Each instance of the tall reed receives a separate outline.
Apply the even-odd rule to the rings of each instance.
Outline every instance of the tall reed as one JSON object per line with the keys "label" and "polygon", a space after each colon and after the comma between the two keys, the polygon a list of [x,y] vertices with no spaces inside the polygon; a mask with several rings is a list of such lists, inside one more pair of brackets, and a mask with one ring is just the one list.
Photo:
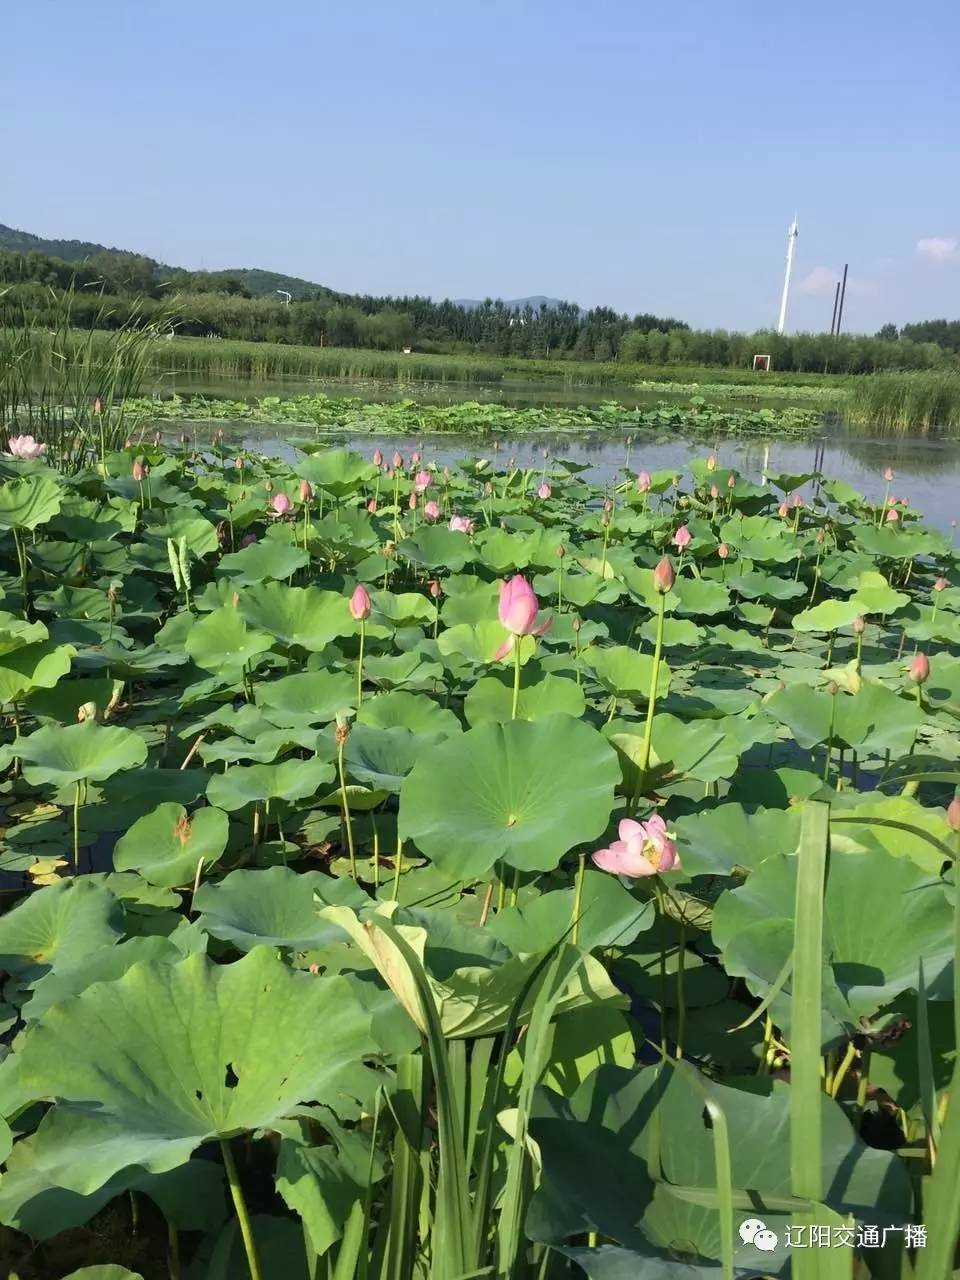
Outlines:
{"label": "tall reed", "polygon": [[880,374],[861,378],[853,382],[846,414],[852,422],[899,430],[914,430],[927,431],[939,428],[960,428],[960,372],[943,371],[895,374]]}

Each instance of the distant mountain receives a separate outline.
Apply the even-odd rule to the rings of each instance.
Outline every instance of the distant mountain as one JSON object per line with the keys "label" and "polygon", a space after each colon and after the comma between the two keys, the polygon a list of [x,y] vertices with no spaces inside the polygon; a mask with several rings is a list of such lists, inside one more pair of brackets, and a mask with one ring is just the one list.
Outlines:
{"label": "distant mountain", "polygon": [[[539,312],[543,307],[554,308],[560,304],[561,300],[556,298],[540,295],[533,295],[509,300],[504,300],[504,306],[511,310],[516,309],[523,310],[529,305],[535,312]],[[483,300],[473,299],[453,299],[454,305],[460,306],[466,309],[471,310],[483,305]]]}
{"label": "distant mountain", "polygon": [[[24,254],[38,252],[72,263],[78,263],[104,253],[117,254],[132,252],[93,242],[44,238],[31,233],[0,224],[0,249]],[[233,275],[239,277],[250,294],[255,297],[272,295],[278,290],[289,291],[295,300],[314,297],[318,292],[329,293],[326,287],[304,279],[259,268],[230,268],[216,273],[220,275]],[[167,276],[190,269],[168,265],[148,258],[157,276]]]}

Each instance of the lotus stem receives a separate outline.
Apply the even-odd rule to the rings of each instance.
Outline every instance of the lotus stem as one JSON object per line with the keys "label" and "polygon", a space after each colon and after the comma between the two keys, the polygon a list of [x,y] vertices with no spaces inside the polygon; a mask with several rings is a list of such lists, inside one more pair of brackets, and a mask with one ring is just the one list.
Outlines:
{"label": "lotus stem", "polygon": [[24,617],[29,620],[31,612],[31,605],[28,581],[29,567],[22,534],[19,528],[14,525],[12,531],[14,536],[21,577]]}
{"label": "lotus stem", "polygon": [[518,715],[520,688],[521,667],[520,652],[520,647],[521,637],[515,635],[513,644],[514,658],[514,678],[511,720],[516,720]]}
{"label": "lotus stem", "polygon": [[403,841],[398,836],[395,863],[395,870],[393,888],[393,894],[394,900],[398,900],[399,884],[403,866]]}
{"label": "lotus stem", "polygon": [[835,1099],[837,1098],[840,1088],[856,1057],[857,1053],[854,1043],[850,1041],[847,1046],[844,1056],[833,1078],[830,1096]]}
{"label": "lotus stem", "polygon": [[75,784],[75,790],[73,810],[73,862],[75,874],[79,872],[79,813],[81,801],[81,782],[78,780]]}
{"label": "lotus stem", "polygon": [[373,864],[374,886],[377,890],[380,884],[380,857],[379,834],[375,819],[372,819],[373,831]]}
{"label": "lotus stem", "polygon": [[219,1139],[226,1174],[242,1238],[251,1280],[262,1280],[259,1260],[251,1223],[242,1187],[228,1139]]}
{"label": "lotus stem", "polygon": [[574,945],[578,945],[580,937],[580,922],[582,907],[582,899],[586,860],[586,854],[581,850],[578,855],[578,867],[575,886],[575,893],[572,911],[572,918],[571,922],[573,927],[572,938]]}
{"label": "lotus stem", "polygon": [[365,622],[362,618],[360,621],[360,634],[359,651],[357,675],[357,707],[359,708],[362,702],[363,661],[364,657],[365,633]]}
{"label": "lotus stem", "polygon": [[179,1240],[178,1229],[168,1221],[167,1225],[168,1241],[168,1270],[169,1280],[181,1280],[181,1270]]}
{"label": "lotus stem", "polygon": [[357,881],[357,866],[351,819],[346,786],[343,758],[346,735],[337,732],[337,757],[339,781],[344,824],[346,833],[351,874],[353,879]]}
{"label": "lotus stem", "polygon": [[828,782],[835,721],[836,700],[839,695],[838,693],[830,694],[831,700],[828,733],[825,748],[825,758],[822,778],[824,783]]}
{"label": "lotus stem", "polygon": [[645,787],[652,745],[653,722],[657,696],[659,667],[662,654],[665,620],[665,593],[658,593],[658,603],[657,624],[650,686],[648,692],[648,702],[640,762],[635,790],[630,806],[631,811],[636,808],[636,804]]}

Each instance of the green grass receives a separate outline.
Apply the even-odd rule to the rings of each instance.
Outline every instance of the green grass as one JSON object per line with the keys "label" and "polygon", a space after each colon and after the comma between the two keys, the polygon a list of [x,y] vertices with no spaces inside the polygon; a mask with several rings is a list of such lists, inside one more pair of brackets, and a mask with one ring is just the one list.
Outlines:
{"label": "green grass", "polygon": [[923,430],[960,427],[960,375],[951,371],[898,374],[881,374],[859,379],[854,383],[846,412],[851,421],[903,430]]}

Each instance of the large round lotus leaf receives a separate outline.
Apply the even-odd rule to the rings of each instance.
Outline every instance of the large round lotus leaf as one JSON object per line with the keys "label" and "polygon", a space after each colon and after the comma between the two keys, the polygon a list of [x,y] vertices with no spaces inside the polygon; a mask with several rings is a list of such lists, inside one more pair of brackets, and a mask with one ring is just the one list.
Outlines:
{"label": "large round lotus leaf", "polygon": [[30,709],[38,716],[54,719],[66,724],[78,722],[78,708],[92,701],[102,715],[112,700],[120,695],[123,682],[106,678],[89,678],[85,679],[60,679],[53,688],[35,688],[28,696]]}
{"label": "large round lotus leaf", "polygon": [[143,1280],[141,1275],[117,1264],[100,1264],[81,1268],[70,1273],[64,1280]]}
{"label": "large round lotus leaf", "polygon": [[[770,1200],[791,1195],[790,1085],[757,1076],[728,1084],[698,1080],[690,1067],[628,1069],[602,1065],[569,1100],[549,1089],[538,1090],[529,1130],[541,1153],[544,1175],[527,1217],[527,1233],[535,1239],[554,1243],[591,1229],[642,1254],[632,1275],[647,1277],[647,1253],[682,1250],[705,1259],[720,1259],[721,1236],[716,1203],[715,1136],[706,1110],[704,1091],[723,1112],[730,1131],[731,1180],[735,1190],[749,1193],[749,1210],[737,1205],[732,1225],[737,1273],[756,1275],[760,1256],[764,1274],[778,1274],[791,1256],[785,1240],[788,1217]],[[909,1218],[911,1199],[909,1175],[894,1153],[870,1148],[860,1139],[837,1103],[823,1094],[820,1105],[824,1202],[836,1212],[849,1212],[866,1221],[901,1224]],[[738,1226],[745,1216],[759,1216],[780,1236],[777,1250],[761,1255],[739,1239]],[[699,1187],[713,1195],[702,1203],[686,1189]],[[686,1275],[685,1271],[658,1272],[654,1267],[650,1275]],[[655,1180],[650,1170],[663,1171]]]}
{"label": "large round lotus leaf", "polygon": [[862,614],[891,614],[897,612],[910,602],[909,594],[895,590],[883,575],[875,570],[866,570],[859,574],[857,586],[853,601],[857,603]]}
{"label": "large round lotus leaf", "polygon": [[329,449],[301,461],[296,468],[297,475],[309,481],[311,485],[318,486],[335,497],[344,497],[366,484],[370,484],[377,479],[379,473],[376,465],[345,449]]}
{"label": "large round lotus leaf", "polygon": [[[653,655],[640,653],[626,646],[615,645],[604,647],[594,647],[587,653],[586,658],[603,687],[617,696],[636,702],[647,700],[653,671]],[[670,684],[670,668],[662,660],[658,668],[657,689],[658,697],[668,694]]]}
{"label": "large round lotus leaf", "polygon": [[470,539],[467,535],[439,526],[423,526],[399,544],[398,551],[404,558],[427,569],[445,568],[453,572],[458,572],[477,557]]}
{"label": "large round lotus leaf", "polygon": [[524,569],[529,564],[531,548],[526,539],[518,535],[499,528],[483,529],[477,536],[476,545],[479,552],[481,561],[499,575]]}
{"label": "large round lotus leaf", "polygon": [[[709,783],[735,774],[739,761],[738,746],[719,721],[696,721],[685,723],[672,715],[660,713],[654,716],[650,766],[662,781],[688,777]],[[627,794],[633,794],[639,781],[640,762],[643,758],[643,726],[638,722],[632,725],[622,721],[613,721],[604,727],[604,734],[616,749],[621,761],[624,787]]]}
{"label": "large round lotus leaf", "polygon": [[106,829],[119,830],[150,811],[161,802],[175,802],[185,805],[192,805],[205,795],[209,774],[194,761],[187,770],[172,768],[142,768],[115,775],[102,788],[103,798],[111,808],[116,807],[117,816],[122,819]]}
{"label": "large round lotus leaf", "polygon": [[[524,669],[516,717],[526,720],[538,720],[557,713],[564,713],[577,718],[583,716],[586,704],[582,690],[575,680],[553,674],[543,674],[537,664],[531,663]],[[464,705],[464,713],[470,725],[474,726],[492,721],[504,723],[512,718],[513,687],[513,673],[503,672],[479,680],[468,692]]]}
{"label": "large round lotus leaf", "polygon": [[205,868],[219,860],[226,847],[228,835],[228,821],[226,813],[219,809],[210,807],[199,808],[191,817],[183,806],[175,803],[164,803],[134,823],[118,841],[114,849],[113,864],[118,871],[133,870],[139,872],[148,882],[165,887],[192,884],[201,861]]}
{"label": "large round lotus leaf", "polygon": [[433,623],[436,615],[436,607],[433,601],[424,596],[414,592],[396,594],[386,591],[375,591],[372,595],[372,621],[377,622],[386,622],[395,627],[401,628]]}
{"label": "large round lotus leaf", "polygon": [[727,578],[728,588],[749,599],[764,598],[783,602],[807,594],[807,589],[805,585],[790,578],[777,576],[757,571],[746,571]]}
{"label": "large round lotus leaf", "polygon": [[423,754],[401,791],[399,823],[401,833],[444,870],[466,879],[483,876],[499,859],[523,870],[546,870],[555,867],[563,855],[576,845],[594,840],[606,830],[620,771],[615,753],[595,729],[564,714],[541,720],[482,725]]}
{"label": "large round lotus leaf", "polygon": [[450,736],[462,733],[462,726],[453,711],[440,705],[425,695],[396,690],[377,694],[364,699],[357,713],[357,722],[385,728],[402,727],[418,734],[429,734]]}
{"label": "large round lotus leaf", "polygon": [[676,580],[673,590],[679,600],[676,612],[701,616],[709,616],[726,611],[730,605],[730,593],[723,584],[713,581],[681,577]]}
{"label": "large round lotus leaf", "polygon": [[420,735],[400,727],[382,728],[366,724],[359,724],[353,727],[345,746],[344,757],[349,777],[362,785],[386,792],[399,793],[405,779],[412,769],[419,756],[444,740],[445,735]]}
{"label": "large round lotus leaf", "polygon": [[[502,624],[495,619],[472,624],[459,624],[440,633],[437,644],[440,653],[445,656],[458,655],[476,664],[489,664],[497,661],[496,654],[509,635]],[[524,664],[532,657],[536,649],[536,641],[531,635],[519,638],[521,660]],[[512,652],[507,658],[512,666],[513,658]]]}
{"label": "large round lotus leaf", "polygon": [[12,703],[32,689],[49,689],[56,685],[60,678],[68,673],[76,650],[72,645],[59,645],[50,640],[24,646],[0,659],[0,704]]}
{"label": "large round lotus leaf", "polygon": [[33,786],[48,783],[63,786],[83,780],[102,781],[120,770],[133,768],[145,762],[148,748],[142,737],[133,731],[115,726],[102,726],[91,720],[65,727],[47,726],[16,742],[16,751],[24,762],[24,776]]}
{"label": "large round lotus leaf", "polygon": [[319,1101],[335,1105],[341,1090],[348,1093],[359,1061],[374,1049],[369,1016],[347,980],[294,973],[268,948],[258,948],[234,964],[218,966],[199,954],[171,966],[136,965],[115,982],[100,983],[52,1008],[26,1038],[19,1059],[19,1082],[35,1099],[54,1098],[60,1130],[48,1173],[58,1185],[86,1195],[121,1170],[135,1164],[159,1173],[182,1164],[199,1145],[210,1140],[269,1127],[300,1103]]}
{"label": "large round lotus leaf", "polygon": [[[642,901],[624,888],[618,877],[589,869],[584,875],[580,908],[578,945],[589,952],[599,947],[623,947],[635,941],[639,934],[653,924],[655,913],[652,901]],[[572,940],[569,932],[575,916],[575,890],[571,888],[548,892],[521,906],[505,908],[490,919],[488,926],[491,933],[517,954],[544,953],[562,940]]]}
{"label": "large round lotus leaf", "polygon": [[217,569],[228,576],[231,586],[236,589],[273,580],[280,581],[288,578],[308,563],[308,555],[301,548],[272,539],[265,539],[222,557]]}
{"label": "large round lotus leaf", "polygon": [[[444,585],[445,592],[441,606],[441,619],[445,627],[449,628],[461,624],[474,624],[495,618],[498,610],[499,591],[498,582],[488,583],[478,579],[468,578],[445,580]],[[452,588],[453,582],[461,583],[465,581],[471,584],[465,588],[458,585],[456,592]]]}
{"label": "large round lotus leaf", "polygon": [[[663,643],[666,648],[681,646],[698,647],[702,641],[704,630],[687,618],[668,617],[664,619]],[[655,642],[658,624],[656,618],[649,618],[638,630],[637,634],[651,649]]]}
{"label": "large round lotus leaf", "polygon": [[183,646],[196,665],[210,671],[243,668],[250,660],[271,647],[271,637],[260,631],[251,631],[235,607],[223,606],[197,621],[188,632]]}
{"label": "large round lotus leaf", "polygon": [[356,678],[349,673],[322,670],[299,673],[256,685],[255,694],[258,705],[267,709],[272,718],[279,721],[281,712],[294,724],[322,724],[334,720],[339,713],[353,706],[356,701]]}
{"label": "large round lotus leaf", "polygon": [[946,838],[942,811],[924,807],[914,797],[901,795],[889,796],[856,797],[854,793],[843,793],[852,804],[834,804],[831,813],[831,848],[843,851],[852,849],[881,848],[894,857],[907,857],[932,876],[937,877],[947,857]]}
{"label": "large round lotus leaf", "polygon": [[319,872],[297,873],[285,867],[275,867],[263,870],[235,870],[218,883],[203,883],[196,896],[195,905],[200,914],[200,924],[212,935],[246,952],[261,944],[301,951],[318,948],[343,939],[342,931],[316,914],[315,897],[329,904],[363,905],[368,901],[362,891],[348,878],[335,879]]}
{"label": "large round lotus leaf", "polygon": [[33,529],[49,520],[60,511],[62,490],[56,481],[45,477],[31,476],[0,485],[0,529]]}
{"label": "large round lotus leaf", "polygon": [[32,893],[0,918],[0,968],[13,973],[21,973],[42,966],[76,964],[83,957],[113,945],[122,934],[122,913],[115,897],[105,889],[85,879],[60,881]]}
{"label": "large round lotus leaf", "polygon": [[841,601],[831,599],[822,602],[795,615],[792,623],[794,630],[805,632],[831,632],[850,625],[859,615],[865,611],[855,599]]}
{"label": "large round lotus leaf", "polygon": [[750,870],[772,853],[794,853],[799,843],[799,809],[757,809],[749,812],[739,803],[725,803],[714,808],[679,816],[674,823],[682,867],[690,875],[729,875],[735,866]]}
{"label": "large round lotus leaf", "polygon": [[917,729],[924,719],[924,714],[915,702],[880,684],[864,684],[857,694],[838,693],[834,696],[824,690],[815,690],[801,684],[795,684],[775,693],[766,704],[766,710],[789,728],[799,746],[806,748],[825,742],[830,735],[831,715],[833,719],[833,738],[857,749],[882,753],[887,750],[899,754],[909,750]]}
{"label": "large round lotus leaf", "polygon": [[232,765],[224,774],[217,774],[210,778],[207,788],[207,796],[212,805],[232,812],[248,804],[272,800],[297,801],[313,795],[323,786],[333,780],[335,771],[332,764],[316,758],[303,760],[291,759],[275,764],[256,764],[249,766]]}
{"label": "large round lotus leaf", "polygon": [[249,625],[275,637],[285,647],[298,646],[317,653],[338,637],[354,634],[356,627],[342,595],[314,587],[296,588],[279,583],[267,583],[240,593],[238,608]]}
{"label": "large round lotus leaf", "polygon": [[[871,1017],[883,1005],[895,1000],[903,991],[917,988],[921,959],[929,998],[952,998],[952,911],[942,885],[907,857],[893,857],[878,847],[861,852],[832,853],[824,902],[824,951],[836,985],[855,1017]],[[760,921],[767,929],[779,925],[792,932],[795,905],[796,857],[776,854],[760,863],[741,887],[723,893],[714,907],[713,940],[724,955],[727,972],[739,972],[738,967],[727,962],[726,952],[744,931]],[[764,971],[742,973],[755,994],[764,995],[777,974],[769,972],[762,951],[756,956]]]}

